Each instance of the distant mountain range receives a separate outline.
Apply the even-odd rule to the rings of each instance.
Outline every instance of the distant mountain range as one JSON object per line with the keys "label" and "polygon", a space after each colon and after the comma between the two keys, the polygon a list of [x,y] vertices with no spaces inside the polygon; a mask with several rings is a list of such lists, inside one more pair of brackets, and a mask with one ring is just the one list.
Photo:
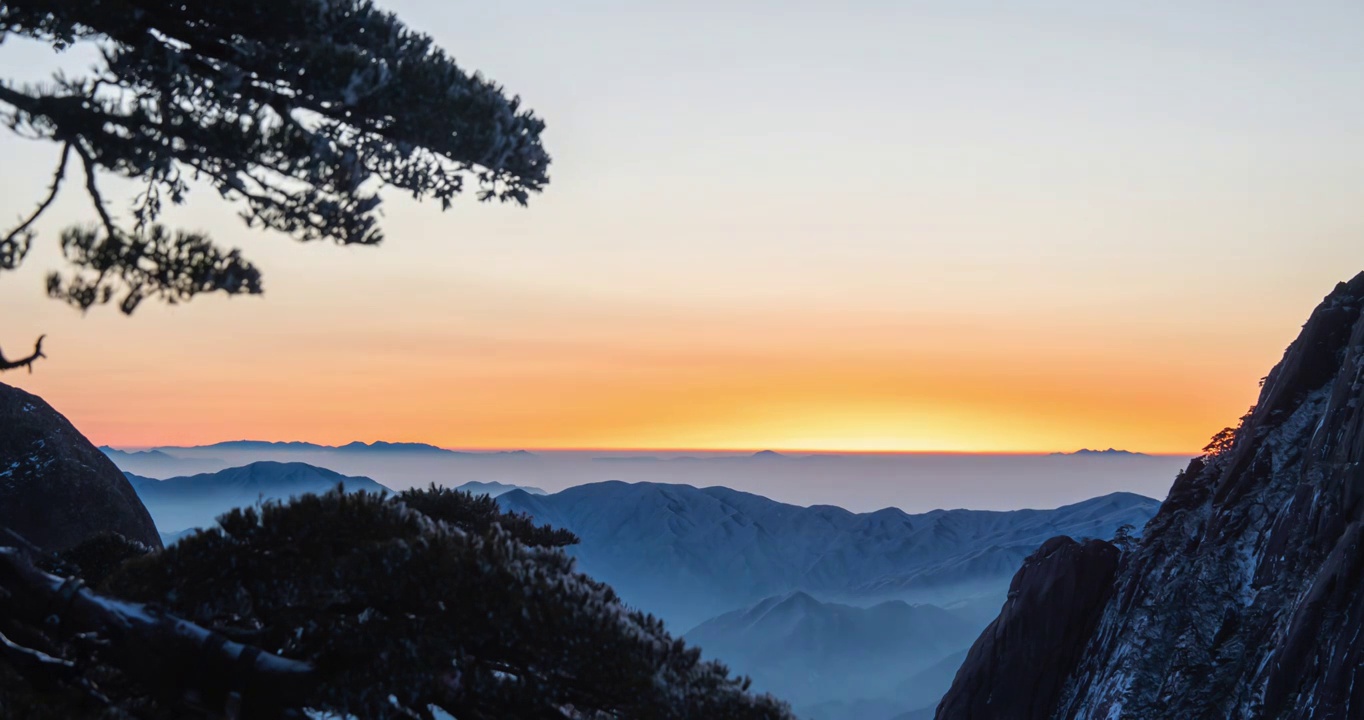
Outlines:
{"label": "distant mountain range", "polygon": [[1073,452],[1062,452],[1052,453],[1053,456],[1112,456],[1149,457],[1149,455],[1143,453],[1111,448],[1103,450],[1084,448]]}
{"label": "distant mountain range", "polygon": [[612,585],[627,601],[655,613],[680,632],[720,613],[798,590],[823,598],[863,604],[890,599],[940,604],[965,603],[984,593],[995,604],[1024,557],[1052,536],[1109,537],[1124,523],[1140,528],[1154,514],[1159,502],[1139,495],[1118,493],[1051,510],[986,511],[940,510],[912,516],[894,508],[859,514],[831,506],[800,507],[721,487],[700,488],[684,485],[608,482],[577,486],[544,497],[514,490],[497,498],[502,507],[575,532],[583,541],[570,549],[586,572]]}
{"label": "distant mountain range", "polygon": [[503,485],[533,487],[535,482],[519,482],[524,477],[540,477],[543,470],[538,455],[524,451],[469,452],[450,450],[424,443],[388,442],[352,442],[335,446],[295,441],[280,442],[252,440],[238,440],[199,446],[164,446],[134,451],[105,447],[99,448],[123,471],[150,478],[169,478],[219,471],[263,461],[288,463],[298,462],[335,471],[345,476],[373,478],[393,489],[424,487],[432,483],[449,487],[470,481],[499,483]]}
{"label": "distant mountain range", "polygon": [[366,477],[347,476],[336,472],[302,463],[286,463],[263,461],[221,471],[159,480],[124,472],[147,508],[163,537],[176,538],[188,529],[212,525],[220,514],[232,508],[253,505],[263,500],[281,500],[309,493],[323,493],[341,485],[348,491],[390,492],[388,488]]}
{"label": "distant mountain range", "polygon": [[458,486],[454,489],[466,492],[475,495],[487,495],[496,497],[515,490],[520,490],[532,495],[547,495],[545,491],[540,488],[492,482],[471,481]]}
{"label": "distant mountain range", "polygon": [[[185,452],[190,451],[197,452],[219,450],[237,452],[243,451],[358,452],[380,452],[425,453],[470,456],[513,455],[534,455],[526,450],[476,452],[450,450],[426,443],[377,441],[368,443],[357,441],[337,446],[298,441],[275,441],[240,440],[193,446],[162,446],[143,452],[158,452],[165,454],[177,451]],[[113,448],[100,448],[107,451]]]}
{"label": "distant mountain range", "polygon": [[[420,442],[354,441],[340,445],[330,445],[300,441],[236,440],[199,445],[179,446],[169,445],[131,451],[104,446],[99,449],[112,456],[130,456],[223,450],[227,452],[264,451],[324,452],[328,451],[363,452],[385,451],[415,453],[434,453],[467,456],[532,456],[537,454],[526,450],[492,450],[482,451],[454,450]],[[605,455],[593,459],[599,461],[629,462],[634,461],[732,461],[755,460],[812,460],[858,456],[864,453],[819,452],[815,453],[789,453],[771,450],[760,450],[748,454],[718,451],[712,454],[692,455],[659,454]],[[1055,452],[1050,455],[1117,455],[1148,456],[1144,453],[1111,448],[1104,450],[1084,448],[1073,452]],[[873,453],[873,455],[894,455],[894,453]]]}
{"label": "distant mountain range", "polygon": [[569,487],[611,480],[697,486],[719,485],[800,505],[828,504],[863,512],[894,505],[911,513],[954,507],[1007,510],[1023,507],[1057,507],[1119,490],[1163,497],[1175,472],[1187,459],[1170,456],[1109,455],[1102,453],[1091,456],[916,454],[788,454],[768,450],[740,453],[614,452],[606,451],[472,452],[444,449],[427,443],[355,442],[333,445],[304,442],[238,440],[192,447],[164,446],[137,450],[102,448],[120,469],[145,477],[166,478],[213,472],[260,461],[302,462],[348,475],[368,477],[396,490],[435,484],[451,488],[469,482],[492,482],[558,491]]}
{"label": "distant mountain range", "polygon": [[164,477],[181,474],[199,472],[210,472],[224,468],[228,463],[216,458],[204,457],[185,458],[177,457],[158,449],[135,451],[126,451],[106,446],[100,446],[99,450],[113,461],[121,470],[145,476]]}

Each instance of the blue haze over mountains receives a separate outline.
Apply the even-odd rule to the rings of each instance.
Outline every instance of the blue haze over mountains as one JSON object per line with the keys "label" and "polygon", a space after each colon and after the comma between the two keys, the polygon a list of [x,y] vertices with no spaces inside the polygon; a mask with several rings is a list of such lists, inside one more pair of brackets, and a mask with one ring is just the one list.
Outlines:
{"label": "blue haze over mountains", "polygon": [[[496,497],[502,507],[575,532],[582,542],[568,549],[584,572],[610,584],[626,602],[658,615],[674,633],[752,678],[757,688],[788,699],[807,720],[883,720],[924,715],[949,686],[966,650],[1001,607],[1010,579],[1026,556],[1053,535],[1108,538],[1123,524],[1141,528],[1159,506],[1154,499],[1130,492],[1091,493],[1116,487],[1157,488],[1168,484],[1180,459],[1104,450],[1050,456],[725,454],[460,453],[420,444],[356,443],[340,446],[244,441],[197,448],[158,448],[145,451],[102,450],[124,469],[168,543],[230,508],[344,486],[349,491],[385,492],[434,483]],[[1048,510],[1022,509],[1030,494],[1078,499]],[[809,491],[823,483],[847,502],[820,502]],[[934,504],[1010,507],[997,510],[928,509]]]}
{"label": "blue haze over mountains", "polygon": [[1057,509],[1004,511],[940,510],[911,515],[894,508],[859,514],[834,506],[799,507],[727,488],[641,483],[604,482],[575,487],[543,497],[516,490],[497,497],[501,507],[577,533],[582,542],[568,549],[585,573],[609,583],[626,602],[659,615],[672,630],[754,680],[757,688],[790,700],[800,716],[816,720],[888,718],[934,705],[949,685],[962,654],[998,612],[1011,579],[1025,558],[1050,537],[1109,538],[1124,524],[1139,529],[1157,512],[1159,501],[1132,493],[1115,493]]}
{"label": "blue haze over mountains", "polygon": [[868,605],[890,599],[960,605],[989,595],[988,617],[993,617],[1003,596],[996,592],[1006,585],[1024,558],[1047,539],[1059,535],[1107,538],[1123,523],[1139,527],[1157,510],[1158,501],[1133,494],[1115,494],[1052,510],[985,511],[941,510],[912,515],[893,508],[859,514],[834,506],[801,507],[726,488],[644,483],[607,482],[578,486],[545,497],[514,490],[497,498],[504,509],[531,515],[539,522],[572,530],[583,541],[570,549],[586,572],[612,585],[626,600],[663,618],[675,631],[683,631],[713,615],[793,591],[806,591],[822,598]]}

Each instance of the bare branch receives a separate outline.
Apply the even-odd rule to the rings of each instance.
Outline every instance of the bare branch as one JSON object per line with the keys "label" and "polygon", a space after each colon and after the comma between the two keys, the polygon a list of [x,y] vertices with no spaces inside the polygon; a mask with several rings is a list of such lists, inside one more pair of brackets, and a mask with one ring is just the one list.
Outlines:
{"label": "bare branch", "polygon": [[0,240],[0,269],[11,270],[16,268],[27,253],[31,242],[32,234],[29,228],[47,209],[56,198],[63,179],[71,147],[71,143],[65,143],[63,148],[58,166],[46,197],[29,217]]}
{"label": "bare branch", "polygon": [[30,373],[32,372],[32,365],[37,359],[46,357],[42,350],[42,345],[45,335],[40,335],[35,344],[34,352],[26,358],[10,361],[5,358],[2,351],[0,351],[0,372],[16,369],[22,367],[27,367]]}
{"label": "bare branch", "polygon": [[0,655],[13,664],[26,669],[48,672],[61,677],[67,677],[74,674],[75,666],[71,661],[50,656],[40,651],[23,646],[11,640],[0,631]]}

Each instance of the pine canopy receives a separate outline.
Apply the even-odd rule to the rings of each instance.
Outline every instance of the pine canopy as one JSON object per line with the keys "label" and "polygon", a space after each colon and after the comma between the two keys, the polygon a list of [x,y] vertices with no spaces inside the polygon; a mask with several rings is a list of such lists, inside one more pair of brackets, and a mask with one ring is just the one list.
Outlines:
{"label": "pine canopy", "polygon": [[[264,697],[241,690],[239,704],[253,707],[251,717],[279,717],[281,697],[315,717],[507,719],[787,720],[791,716],[784,702],[749,692],[748,683],[668,634],[658,619],[625,606],[611,588],[580,573],[560,547],[575,537],[497,510],[486,498],[435,488],[392,497],[339,492],[231,511],[213,529],[187,537],[164,551],[143,555],[107,538],[69,553],[53,569],[80,572],[108,597],[162,609],[226,640],[268,650],[288,662],[311,668],[308,677]],[[112,711],[147,720],[185,717],[185,688],[212,686],[214,679],[196,676],[197,659],[176,664],[175,693],[158,692],[156,682],[166,671],[149,674],[99,650],[98,638],[62,640],[32,626],[18,629],[42,634],[43,647],[82,670],[53,687],[26,681],[0,652],[0,698],[10,697],[10,712],[61,704],[67,717],[91,717]],[[199,710],[218,709],[200,700]]]}
{"label": "pine canopy", "polygon": [[[236,251],[219,248],[205,234],[165,228],[156,222],[166,203],[181,203],[195,178],[239,205],[247,225],[272,229],[303,241],[328,240],[343,244],[376,244],[383,238],[377,222],[381,188],[387,186],[449,206],[470,181],[479,199],[523,203],[546,185],[549,160],[539,138],[545,124],[495,83],[461,68],[426,36],[411,30],[367,0],[241,0],[189,3],[178,0],[5,0],[0,3],[0,43],[12,35],[47,42],[60,49],[88,43],[98,49],[101,61],[88,73],[30,86],[0,81],[0,119],[19,134],[60,144],[60,161],[38,210],[0,238],[0,270],[16,268],[32,246],[32,224],[52,202],[73,163],[95,208],[96,224],[66,229],[60,245],[74,272],[49,276],[48,293],[84,309],[116,299],[125,313],[150,296],[177,303],[202,292],[259,293],[260,272]],[[142,185],[125,222],[100,192],[99,177],[105,172],[132,179]]]}

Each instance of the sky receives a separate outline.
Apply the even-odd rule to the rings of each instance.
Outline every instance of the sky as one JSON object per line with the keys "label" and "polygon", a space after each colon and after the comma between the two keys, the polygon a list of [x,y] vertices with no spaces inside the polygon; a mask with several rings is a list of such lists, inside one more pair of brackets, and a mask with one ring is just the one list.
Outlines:
{"label": "sky", "polygon": [[[434,38],[462,64],[495,79],[547,120],[552,184],[525,209],[463,200],[448,212],[395,195],[385,200],[381,248],[308,245],[246,228],[213,192],[200,187],[166,219],[239,247],[266,273],[263,298],[206,297],[179,307],[145,306],[129,319],[107,306],[83,315],[43,296],[43,276],[60,265],[57,231],[95,218],[83,195],[69,188],[40,225],[40,243],[20,271],[0,275],[0,349],[21,356],[43,332],[49,357],[33,372],[0,378],[43,396],[96,442],[125,446],[205,443],[228,439],[419,441],[462,448],[708,448],[992,452],[1041,452],[1112,446],[1153,453],[1193,453],[1255,400],[1257,385],[1331,286],[1364,268],[1364,93],[1359,92],[1364,6],[1357,2],[1103,1],[594,2],[442,3],[392,0],[380,4]],[[17,218],[42,197],[58,148],[1,135],[0,219]],[[63,63],[40,48],[10,42],[0,48],[0,69],[9,77],[36,78]]]}

